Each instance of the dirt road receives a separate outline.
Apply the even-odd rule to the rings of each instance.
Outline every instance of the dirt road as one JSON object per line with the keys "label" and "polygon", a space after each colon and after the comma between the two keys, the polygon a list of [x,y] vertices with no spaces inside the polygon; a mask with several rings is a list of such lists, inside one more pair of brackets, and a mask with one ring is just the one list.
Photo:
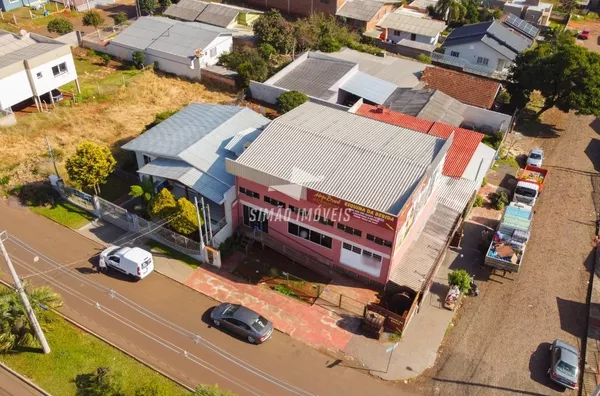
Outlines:
{"label": "dirt road", "polygon": [[[63,296],[65,302],[64,313],[137,356],[192,386],[202,383],[215,383],[240,395],[398,395],[411,394],[348,367],[281,333],[275,333],[271,340],[260,346],[251,345],[209,326],[206,317],[214,301],[157,273],[135,283],[114,275],[97,274],[88,260],[101,247],[84,237],[23,208],[10,206],[0,201],[0,230],[7,229],[11,237],[5,244],[21,277],[34,273],[39,275],[28,277],[32,282],[49,284]],[[7,274],[4,260],[0,258],[0,273]]]}
{"label": "dirt road", "polygon": [[547,377],[549,362],[548,345],[557,337],[580,348],[586,329],[588,309],[586,299],[593,256],[591,242],[594,232],[595,213],[591,195],[592,190],[591,175],[595,175],[600,166],[600,135],[589,126],[595,118],[553,114],[558,121],[559,137],[537,140],[546,153],[545,165],[551,172],[535,212],[531,238],[527,248],[521,272],[510,280],[488,275],[490,270],[483,269],[477,274],[488,280],[480,283],[481,295],[476,298],[470,298],[462,308],[456,321],[456,325],[446,340],[435,366],[418,379],[413,386],[425,395],[505,395],[509,394],[536,395],[554,394],[560,389],[551,385]]}

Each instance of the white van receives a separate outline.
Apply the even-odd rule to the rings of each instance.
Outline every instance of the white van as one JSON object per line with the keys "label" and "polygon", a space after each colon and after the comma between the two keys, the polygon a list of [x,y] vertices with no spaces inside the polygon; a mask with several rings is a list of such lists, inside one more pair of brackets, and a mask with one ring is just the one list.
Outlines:
{"label": "white van", "polygon": [[149,275],[153,271],[154,267],[152,256],[150,252],[137,247],[132,248],[126,247],[113,246],[106,249],[101,253],[100,258],[107,266],[123,273],[137,279],[142,279]]}

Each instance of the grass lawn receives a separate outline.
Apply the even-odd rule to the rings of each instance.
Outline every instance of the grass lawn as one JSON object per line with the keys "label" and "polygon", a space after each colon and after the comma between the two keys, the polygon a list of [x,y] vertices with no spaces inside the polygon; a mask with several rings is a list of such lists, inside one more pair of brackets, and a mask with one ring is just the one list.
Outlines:
{"label": "grass lawn", "polygon": [[499,165],[507,165],[516,169],[519,169],[520,167],[515,157],[511,156],[509,156],[505,158],[501,155],[500,154],[500,158],[496,161],[494,166]]}
{"label": "grass lawn", "polygon": [[171,248],[165,245],[151,239],[149,239],[147,243],[153,253],[157,253],[162,254],[183,262],[189,266],[195,269],[199,267],[201,263],[193,258]]}
{"label": "grass lawn", "polygon": [[63,225],[73,229],[77,229],[96,218],[88,212],[68,202],[61,201],[53,207],[32,207],[31,210],[35,213],[45,216]]}
{"label": "grass lawn", "polygon": [[74,380],[78,375],[93,373],[100,367],[108,367],[122,385],[124,394],[133,395],[138,388],[152,383],[160,392],[157,394],[174,395],[190,395],[188,391],[94,337],[78,329],[58,316],[57,320],[46,333],[47,338],[52,350],[51,354],[45,355],[36,351],[24,351],[12,354],[0,354],[0,360],[13,369],[31,379],[46,391],[56,396],[62,395],[69,396],[77,394],[77,389]]}

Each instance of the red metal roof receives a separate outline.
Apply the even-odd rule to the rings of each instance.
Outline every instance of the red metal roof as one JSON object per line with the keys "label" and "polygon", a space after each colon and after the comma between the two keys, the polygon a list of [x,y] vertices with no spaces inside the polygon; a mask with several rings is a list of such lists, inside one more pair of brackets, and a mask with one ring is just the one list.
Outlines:
{"label": "red metal roof", "polygon": [[443,174],[450,177],[461,177],[464,172],[483,137],[480,133],[439,122],[432,122],[386,109],[382,111],[375,106],[364,104],[357,110],[356,114],[410,129],[421,132],[433,135],[441,138],[448,139],[451,133],[454,132],[454,136],[452,144],[448,151],[443,171]]}

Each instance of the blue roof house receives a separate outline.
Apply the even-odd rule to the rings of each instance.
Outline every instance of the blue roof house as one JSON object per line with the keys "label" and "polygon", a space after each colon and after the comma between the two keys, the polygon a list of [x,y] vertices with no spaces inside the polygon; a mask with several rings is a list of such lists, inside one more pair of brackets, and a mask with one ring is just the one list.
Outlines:
{"label": "blue roof house", "polygon": [[210,207],[211,221],[214,243],[217,245],[233,234],[231,205],[236,196],[235,185],[235,177],[225,170],[225,159],[235,160],[259,135],[270,120],[247,108],[243,107],[198,103],[193,103],[123,146],[124,150],[135,152],[140,178],[151,177],[157,189],[165,187],[170,189],[176,197],[186,197],[193,202],[196,197]]}
{"label": "blue roof house", "polygon": [[47,0],[0,0],[0,10],[5,11],[10,11],[22,7],[36,7],[40,6],[45,3],[47,3]]}

